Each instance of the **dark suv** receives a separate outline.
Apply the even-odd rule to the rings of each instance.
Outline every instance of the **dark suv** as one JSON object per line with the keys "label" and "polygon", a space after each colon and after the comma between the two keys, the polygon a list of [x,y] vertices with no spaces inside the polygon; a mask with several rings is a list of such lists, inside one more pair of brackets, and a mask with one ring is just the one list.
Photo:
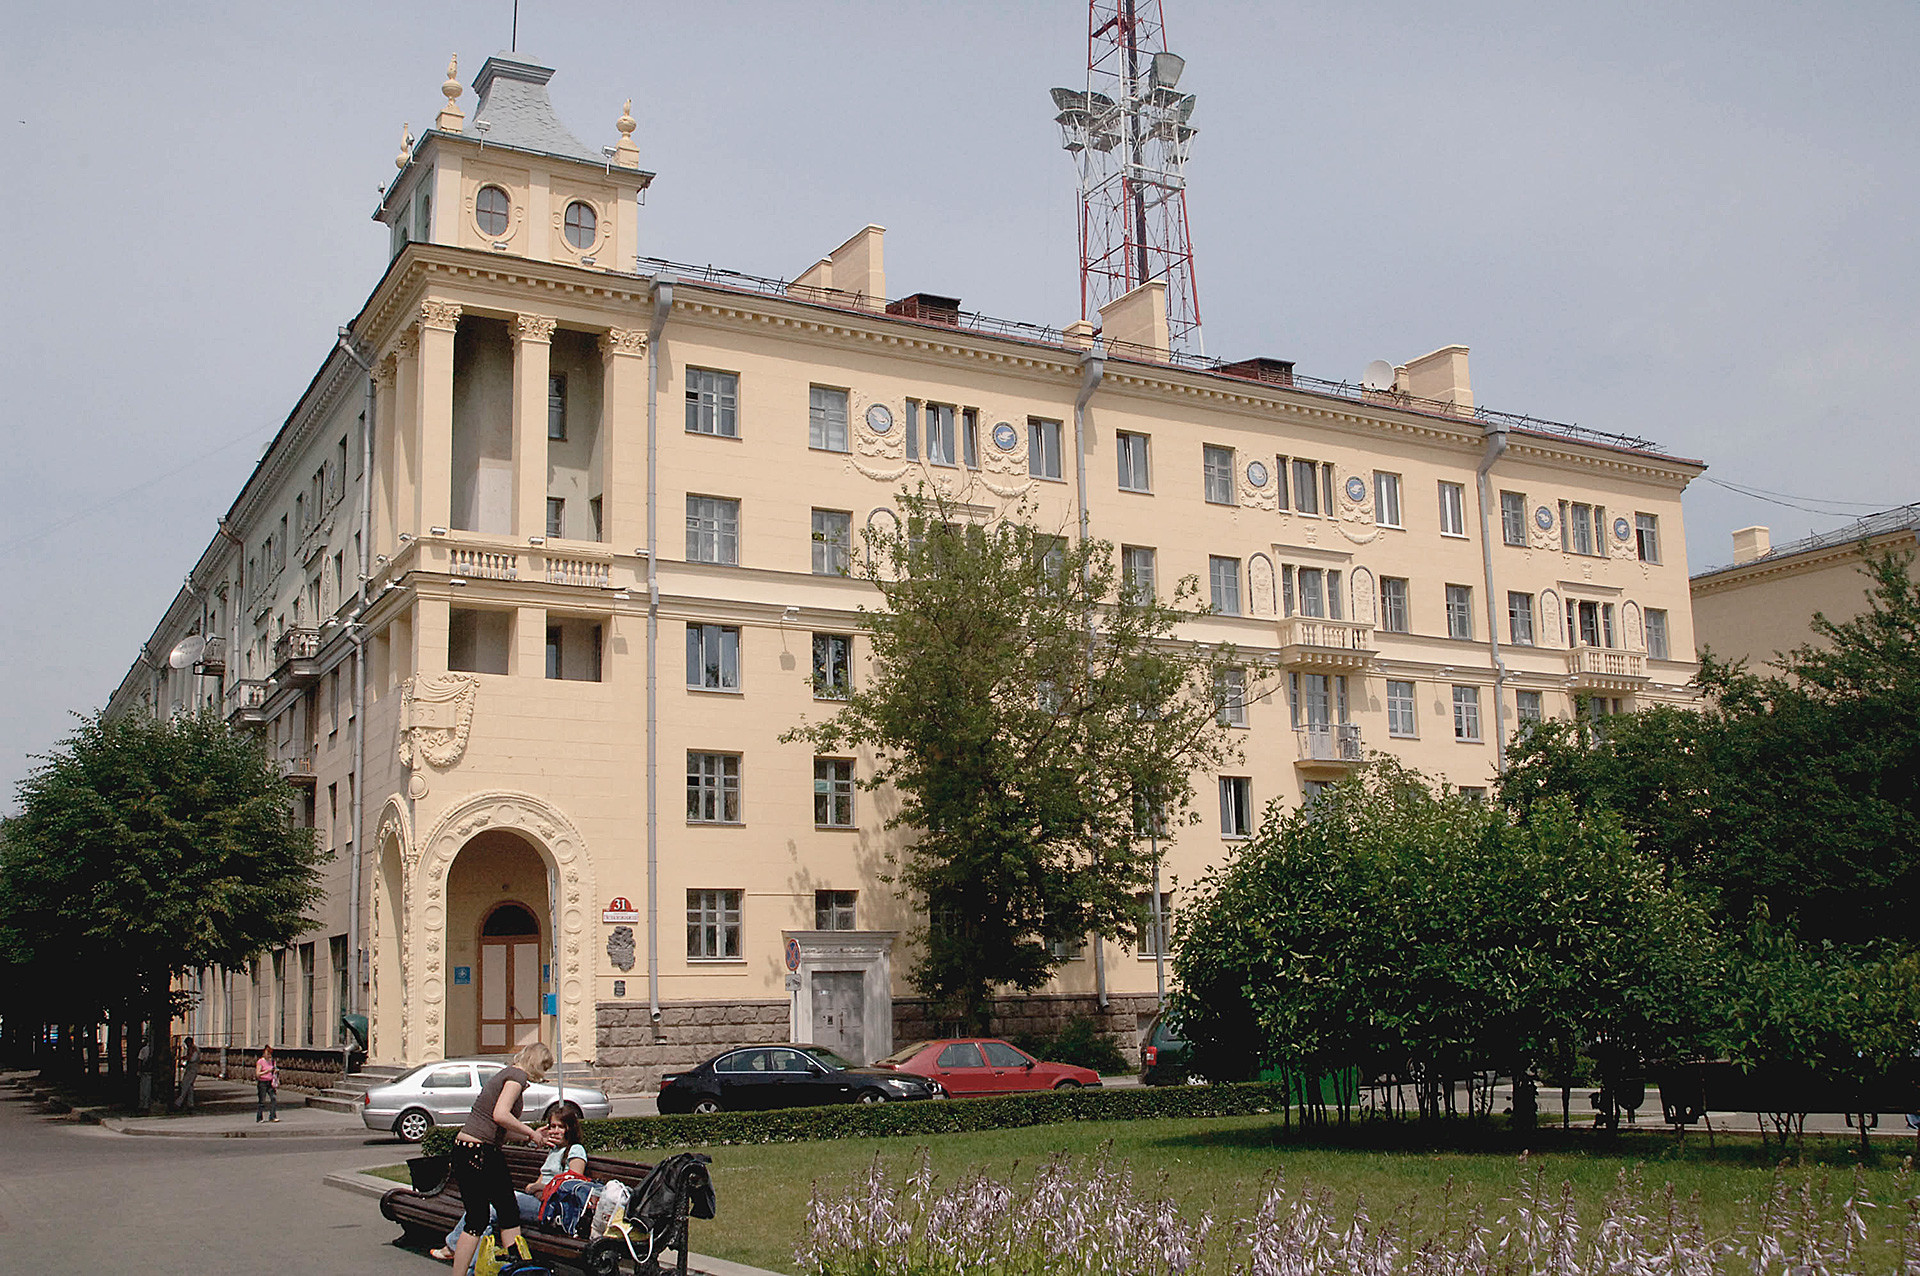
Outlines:
{"label": "dark suv", "polygon": [[1181,1034],[1178,1023],[1163,1011],[1149,1025],[1142,1044],[1142,1082],[1149,1085],[1197,1083],[1205,1080],[1188,1068],[1189,1046]]}

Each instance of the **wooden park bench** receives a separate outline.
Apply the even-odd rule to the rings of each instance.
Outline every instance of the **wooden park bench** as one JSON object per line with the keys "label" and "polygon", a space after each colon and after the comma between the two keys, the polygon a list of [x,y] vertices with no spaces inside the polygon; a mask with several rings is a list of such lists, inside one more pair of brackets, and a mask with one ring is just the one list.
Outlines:
{"label": "wooden park bench", "polygon": [[[636,1266],[626,1241],[612,1233],[597,1240],[552,1231],[530,1221],[523,1221],[522,1233],[535,1256],[580,1268],[591,1276],[617,1276],[628,1268],[650,1275],[660,1272],[659,1249],[676,1249],[678,1276],[688,1276],[688,1203],[683,1196],[677,1210],[677,1224],[650,1255],[641,1253],[644,1263]],[[415,1186],[391,1189],[381,1198],[382,1216],[402,1227],[410,1240],[438,1245],[466,1209],[446,1156],[413,1158],[409,1164]],[[617,1179],[634,1189],[653,1167],[645,1163],[595,1155],[587,1158],[586,1177],[602,1183]],[[513,1182],[517,1188],[537,1177],[546,1153],[530,1147],[509,1146],[503,1149]],[[634,1243],[643,1244],[647,1235],[640,1229]]]}

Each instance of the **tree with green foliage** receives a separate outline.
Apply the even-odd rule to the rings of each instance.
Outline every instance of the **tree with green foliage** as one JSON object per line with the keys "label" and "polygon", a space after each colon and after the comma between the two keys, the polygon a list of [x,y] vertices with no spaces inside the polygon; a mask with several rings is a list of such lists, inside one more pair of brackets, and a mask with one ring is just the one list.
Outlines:
{"label": "tree with green foliage", "polygon": [[1522,814],[1539,802],[1564,797],[1583,810],[1617,810],[1638,841],[1667,864],[1717,891],[1726,914],[1743,919],[1760,903],[1809,942],[1920,944],[1920,590],[1907,553],[1870,556],[1862,567],[1870,586],[1865,613],[1839,622],[1817,614],[1810,624],[1820,643],[1803,645],[1780,657],[1765,677],[1703,653],[1698,683],[1706,699],[1699,710],[1663,707],[1607,718],[1597,728],[1588,722],[1535,724],[1512,745],[1500,797]]}
{"label": "tree with green foliage", "polygon": [[236,733],[211,712],[165,720],[142,714],[88,719],[18,787],[19,814],[7,822],[0,850],[0,954],[17,978],[15,1012],[34,1015],[36,1022],[86,1025],[110,1016],[165,1025],[175,1008],[175,977],[206,965],[238,967],[268,948],[286,943],[311,924],[304,915],[323,896],[319,878],[324,854],[295,816],[299,795],[270,762],[257,738]]}
{"label": "tree with green foliage", "polygon": [[1172,950],[1180,987],[1174,1000],[1202,1072],[1227,1079],[1275,1066],[1303,1080],[1351,1070],[1412,1081],[1428,1114],[1441,1110],[1453,1079],[1491,1070],[1517,1079],[1516,1111],[1531,1113],[1531,1078],[1561,1055],[1566,1042],[1603,1040],[1623,1056],[1661,1056],[1689,1032],[1710,984],[1700,977],[1713,969],[1711,926],[1704,908],[1668,882],[1609,812],[1578,813],[1566,798],[1541,802],[1523,819],[1453,793],[1383,756],[1299,810],[1270,809],[1255,837],[1204,876],[1180,912]]}
{"label": "tree with green foliage", "polygon": [[1134,895],[1147,887],[1152,869],[1145,820],[1176,824],[1192,818],[1190,776],[1235,756],[1231,734],[1222,724],[1218,688],[1254,695],[1230,647],[1203,652],[1174,639],[1179,623],[1199,613],[1197,580],[1180,580],[1167,601],[1120,581],[1113,544],[1072,539],[1037,526],[1029,507],[981,522],[925,490],[901,496],[902,525],[868,532],[861,572],[880,592],[885,606],[863,611],[862,628],[871,643],[871,670],[833,717],[786,733],[824,753],[871,750],[876,765],[865,787],[898,795],[887,826],[913,831],[891,878],[906,897],[929,910],[925,943],[910,973],[914,985],[962,1023],[983,1029],[996,987],[1037,988],[1057,963],[1050,945],[1128,929],[1137,923]]}

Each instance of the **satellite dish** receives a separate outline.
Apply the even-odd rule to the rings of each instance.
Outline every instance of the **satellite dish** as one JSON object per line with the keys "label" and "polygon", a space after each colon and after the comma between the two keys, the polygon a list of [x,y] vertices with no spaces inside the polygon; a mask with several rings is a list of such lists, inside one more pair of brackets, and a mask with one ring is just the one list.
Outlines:
{"label": "satellite dish", "polygon": [[1362,387],[1369,390],[1383,391],[1393,389],[1395,377],[1393,366],[1384,360],[1374,360],[1366,368],[1361,380]]}
{"label": "satellite dish", "polygon": [[205,639],[199,635],[192,635],[183,640],[172,649],[169,658],[169,665],[176,669],[188,668],[200,659],[206,644]]}

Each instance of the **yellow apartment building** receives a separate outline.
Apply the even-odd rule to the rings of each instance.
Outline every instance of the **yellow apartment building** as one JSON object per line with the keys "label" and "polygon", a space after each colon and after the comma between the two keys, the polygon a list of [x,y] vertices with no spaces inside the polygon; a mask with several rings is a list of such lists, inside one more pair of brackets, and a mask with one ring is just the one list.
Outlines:
{"label": "yellow apartment building", "polygon": [[[1695,651],[1680,495],[1701,467],[1641,441],[1476,409],[1465,347],[1447,346],[1361,385],[1309,379],[1281,359],[1207,360],[1171,353],[1158,283],[1060,329],[990,320],[927,291],[889,300],[882,228],[869,225],[790,281],[670,266],[642,239],[636,197],[650,185],[624,112],[607,147],[582,144],[552,113],[545,68],[501,55],[480,70],[470,118],[451,68],[436,127],[405,144],[376,216],[392,238],[389,268],[305,389],[114,698],[113,712],[212,705],[268,739],[334,857],[320,926],[248,971],[203,971],[188,1031],[236,1046],[333,1047],[341,1011],[367,1012],[375,1062],[501,1051],[539,1032],[622,1089],[742,1040],[817,1040],[870,1060],[925,1020],[901,974],[924,917],[885,884],[888,796],[857,788],[872,759],[821,757],[778,736],[870,673],[857,610],[878,596],[848,570],[863,529],[895,521],[899,491],[923,482],[983,519],[1026,501],[1047,521],[1115,543],[1129,578],[1164,588],[1192,574],[1214,606],[1182,638],[1235,645],[1275,694],[1225,709],[1244,732],[1244,764],[1192,778],[1209,818],[1165,847],[1168,899],[1250,833],[1269,802],[1294,804],[1379,750],[1471,791],[1493,782],[1508,734],[1529,719],[1687,699]],[[1003,1005],[1007,1025],[1090,1012],[1127,1044],[1155,1006],[1158,935],[1089,936],[1039,996]]]}
{"label": "yellow apartment building", "polygon": [[1769,527],[1757,525],[1733,532],[1733,563],[1699,572],[1690,582],[1698,645],[1723,660],[1746,660],[1754,672],[1769,673],[1765,666],[1777,656],[1805,643],[1820,643],[1809,623],[1817,612],[1838,623],[1865,612],[1870,581],[1861,573],[1863,548],[1876,553],[1920,550],[1920,504],[1911,504],[1865,516],[1837,529],[1774,548]]}

